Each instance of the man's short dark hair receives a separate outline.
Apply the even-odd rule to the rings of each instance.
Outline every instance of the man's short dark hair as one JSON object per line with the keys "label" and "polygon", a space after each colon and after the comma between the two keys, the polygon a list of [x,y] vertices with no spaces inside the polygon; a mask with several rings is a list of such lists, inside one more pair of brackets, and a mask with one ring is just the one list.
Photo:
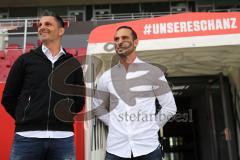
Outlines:
{"label": "man's short dark hair", "polygon": [[50,16],[54,17],[57,22],[59,26],[60,27],[64,28],[64,22],[62,18],[58,15],[54,13],[46,13],[44,14],[40,17],[46,16]]}
{"label": "man's short dark hair", "polygon": [[64,28],[64,22],[62,18],[60,16],[56,15],[54,16],[53,16],[57,21],[60,27]]}
{"label": "man's short dark hair", "polygon": [[136,32],[130,27],[128,26],[122,26],[118,27],[116,31],[117,31],[121,29],[127,29],[131,30],[132,35],[133,39],[134,40],[138,39]]}

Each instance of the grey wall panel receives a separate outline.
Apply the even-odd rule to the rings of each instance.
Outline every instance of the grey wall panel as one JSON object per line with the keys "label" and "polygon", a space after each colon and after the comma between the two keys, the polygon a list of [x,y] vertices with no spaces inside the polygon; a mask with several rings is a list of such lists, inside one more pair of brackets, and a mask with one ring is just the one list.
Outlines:
{"label": "grey wall panel", "polygon": [[[10,36],[9,39],[8,43],[10,44],[11,43],[15,43],[21,45],[19,46],[23,46],[24,38],[23,36]],[[36,36],[28,36],[27,38],[27,42],[25,43],[30,43],[36,45],[37,45],[37,43],[38,37]]]}
{"label": "grey wall panel", "polygon": [[64,43],[62,43],[65,48],[85,48],[87,47],[87,43],[88,35],[84,34],[86,35],[75,34],[77,35],[66,35],[64,36],[62,42]]}

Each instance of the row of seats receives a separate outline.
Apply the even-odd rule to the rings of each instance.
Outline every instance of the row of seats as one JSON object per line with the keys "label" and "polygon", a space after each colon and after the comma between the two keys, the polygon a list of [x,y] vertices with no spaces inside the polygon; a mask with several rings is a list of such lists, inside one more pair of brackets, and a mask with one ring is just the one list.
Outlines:
{"label": "row of seats", "polygon": [[[14,48],[9,49],[9,48],[5,51],[0,51],[0,82],[5,82],[11,67],[17,58],[22,54],[23,54],[22,49],[17,48],[13,49]],[[66,51],[74,56],[82,56],[86,55],[86,48],[77,48],[79,49],[73,48],[66,48]]]}
{"label": "row of seats", "polygon": [[[72,48],[65,48],[67,52],[75,56],[85,54],[86,52],[86,48],[78,48],[80,49]],[[18,44],[9,44],[6,48],[7,51],[15,50],[17,52],[22,50],[22,47]],[[33,44],[26,44],[26,50],[25,52],[31,51],[30,50],[35,48],[36,46]]]}
{"label": "row of seats", "polygon": [[[23,53],[23,50],[20,48],[6,48],[6,51],[0,51],[0,57],[1,59],[5,59],[9,57],[17,57]],[[78,56],[85,55],[86,53],[86,48],[77,48],[79,49],[73,48],[65,48],[66,52],[67,52],[73,55],[74,56]],[[27,48],[25,52],[27,52],[36,47],[30,47],[28,48]]]}
{"label": "row of seats", "polygon": [[[20,49],[23,47],[18,44],[12,43],[11,44],[7,44],[9,45],[5,48],[8,49]],[[27,43],[26,46],[27,49],[31,49],[35,48],[35,45],[30,43]]]}
{"label": "row of seats", "polygon": [[[22,49],[16,48],[15,49],[11,48],[7,48],[6,51],[0,51],[0,82],[5,82],[11,67],[17,58],[21,55],[22,55]],[[15,47],[17,46],[13,46],[11,47]]]}
{"label": "row of seats", "polygon": [[[65,47],[66,51],[75,56],[85,54],[86,52],[86,48],[78,48],[80,49],[72,48],[66,48]],[[7,44],[9,45],[5,48],[8,50],[14,50],[18,51],[16,50],[21,50],[22,47],[18,44],[14,43],[10,43],[12,44]],[[26,45],[26,50],[25,52],[31,51],[29,50],[32,49],[36,47],[34,44],[28,43]]]}
{"label": "row of seats", "polygon": [[65,48],[66,52],[70,53],[71,54],[74,56],[79,56],[87,54],[86,53],[86,48],[77,48],[79,49],[73,48]]}

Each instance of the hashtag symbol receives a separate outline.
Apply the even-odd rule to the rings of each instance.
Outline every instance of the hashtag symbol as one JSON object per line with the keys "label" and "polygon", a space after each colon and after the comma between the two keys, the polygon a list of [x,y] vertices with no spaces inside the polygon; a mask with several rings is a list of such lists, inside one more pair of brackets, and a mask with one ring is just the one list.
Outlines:
{"label": "hashtag symbol", "polygon": [[151,24],[146,24],[144,27],[144,35],[149,35],[152,31],[151,30],[152,28]]}

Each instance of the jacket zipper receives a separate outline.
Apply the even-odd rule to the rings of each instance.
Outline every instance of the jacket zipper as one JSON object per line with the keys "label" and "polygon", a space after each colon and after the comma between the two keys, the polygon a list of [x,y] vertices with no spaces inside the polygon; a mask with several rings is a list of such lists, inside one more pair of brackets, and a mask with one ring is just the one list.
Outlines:
{"label": "jacket zipper", "polygon": [[[50,92],[49,99],[48,113],[48,114],[47,118],[48,116],[47,121],[47,132],[49,129],[49,123],[50,113],[51,103],[52,91],[51,90],[53,81],[51,80],[54,78],[51,77],[50,91],[49,89]],[[52,63],[51,68],[51,73],[53,77],[53,75],[54,63]]]}
{"label": "jacket zipper", "polygon": [[[49,87],[50,87],[49,92],[50,90],[49,101],[48,111],[47,120],[47,132],[49,129],[49,123],[50,119],[49,121],[50,116],[50,112],[51,104],[52,93],[51,88],[52,88],[53,78],[51,78],[51,83]],[[53,77],[53,75],[54,63],[52,63],[51,66],[51,73]],[[64,58],[63,54],[62,56],[59,57],[59,58],[55,63]]]}
{"label": "jacket zipper", "polygon": [[22,121],[24,121],[26,117],[26,112],[30,105],[31,97],[30,95],[28,98],[28,102],[24,110],[24,117],[23,115]]}

